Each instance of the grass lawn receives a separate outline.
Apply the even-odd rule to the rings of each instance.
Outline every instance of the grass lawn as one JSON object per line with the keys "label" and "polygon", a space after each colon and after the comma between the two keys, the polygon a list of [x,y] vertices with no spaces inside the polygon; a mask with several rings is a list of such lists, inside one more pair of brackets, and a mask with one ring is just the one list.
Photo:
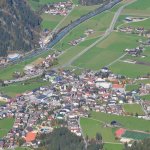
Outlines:
{"label": "grass lawn", "polygon": [[105,122],[109,123],[114,120],[117,121],[123,125],[123,128],[126,128],[132,130],[136,130],[147,131],[149,130],[150,132],[150,122],[148,120],[140,119],[135,117],[125,116],[119,116],[115,115],[107,114],[100,112],[91,112],[91,118],[99,120]]}
{"label": "grass lawn", "polygon": [[145,96],[139,96],[144,100],[150,100],[150,95],[143,95]]}
{"label": "grass lawn", "polygon": [[97,70],[107,65],[117,59],[122,55],[124,54],[124,49],[129,48],[133,48],[138,45],[137,43],[137,39],[140,39],[136,36],[130,35],[122,33],[116,32],[114,32],[104,40],[92,48],[87,52],[85,53],[74,62],[74,65],[77,66],[85,68],[94,69],[92,70]]}
{"label": "grass lawn", "polygon": [[107,143],[105,144],[104,145],[104,150],[123,150],[124,146],[123,144],[111,144]]}
{"label": "grass lawn", "polygon": [[7,134],[12,127],[14,122],[14,119],[12,118],[8,118],[0,120],[0,138],[1,138],[7,135]]}
{"label": "grass lawn", "polygon": [[129,77],[134,78],[145,75],[145,74],[150,73],[149,66],[147,66],[136,64],[131,64],[122,62],[118,62],[114,64],[110,67],[111,71],[117,74],[125,75],[125,76]]}
{"label": "grass lawn", "polygon": [[119,142],[117,141],[116,141],[112,130],[111,128],[107,128],[103,127],[103,124],[101,122],[93,120],[89,118],[81,118],[80,123],[83,130],[84,136],[88,135],[90,139],[91,138],[95,138],[97,132],[101,133],[103,138],[104,142]]}
{"label": "grass lawn", "polygon": [[141,107],[141,105],[137,104],[124,104],[123,107],[125,111],[125,112],[130,113],[132,113],[134,116],[137,112],[138,115],[144,115],[144,113]]}
{"label": "grass lawn", "polygon": [[39,88],[39,87],[48,85],[51,83],[42,80],[42,79],[35,78],[35,79],[25,81],[25,82],[24,86],[23,83],[19,82],[20,83],[15,83],[4,87],[0,87],[0,91],[8,95],[9,96],[13,97],[17,95],[15,94],[20,94],[26,92],[26,91],[30,91],[34,89]]}
{"label": "grass lawn", "polygon": [[136,84],[132,84],[134,85],[126,85],[126,91],[131,91],[139,89],[140,85]]}

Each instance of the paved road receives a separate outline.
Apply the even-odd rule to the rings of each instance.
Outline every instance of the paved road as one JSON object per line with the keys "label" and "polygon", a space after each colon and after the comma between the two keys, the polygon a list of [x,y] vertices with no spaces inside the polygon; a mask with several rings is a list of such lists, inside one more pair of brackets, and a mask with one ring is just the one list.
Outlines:
{"label": "paved road", "polygon": [[80,118],[79,116],[78,123],[79,127],[84,141],[85,145],[85,150],[87,150],[88,143],[87,142],[83,133],[83,132],[80,122]]}
{"label": "paved road", "polygon": [[83,51],[79,53],[74,57],[67,63],[62,66],[64,67],[68,67],[69,66],[76,60],[85,53],[97,44],[103,40],[109,35],[111,34],[114,29],[116,23],[123,9],[127,6],[135,2],[137,0],[133,0],[133,1],[127,3],[119,8],[117,12],[116,12],[112,21],[109,28],[106,30],[105,34],[101,37],[88,47],[83,50]]}

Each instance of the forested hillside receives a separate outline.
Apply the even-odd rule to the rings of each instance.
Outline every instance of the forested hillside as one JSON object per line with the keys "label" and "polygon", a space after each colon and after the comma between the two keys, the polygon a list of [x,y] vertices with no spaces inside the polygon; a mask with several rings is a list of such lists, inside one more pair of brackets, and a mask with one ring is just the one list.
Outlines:
{"label": "forested hillside", "polygon": [[8,54],[6,53],[9,51],[17,51],[15,50],[22,51],[28,51],[35,47],[38,43],[39,34],[40,26],[41,19],[32,11],[28,5],[26,0],[0,0],[0,56],[4,56]]}
{"label": "forested hillside", "polygon": [[82,5],[95,5],[100,4],[106,1],[109,1],[107,0],[79,0],[79,3]]}

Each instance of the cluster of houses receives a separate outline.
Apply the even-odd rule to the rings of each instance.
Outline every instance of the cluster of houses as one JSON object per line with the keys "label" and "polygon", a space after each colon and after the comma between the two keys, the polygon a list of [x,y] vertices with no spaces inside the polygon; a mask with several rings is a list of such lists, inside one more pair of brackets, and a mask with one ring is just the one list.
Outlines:
{"label": "cluster of houses", "polygon": [[138,46],[140,47],[137,47],[132,49],[128,49],[128,48],[124,50],[124,51],[128,53],[128,55],[135,57],[140,56],[144,49],[145,48]]}
{"label": "cluster of houses", "polygon": [[110,72],[109,68],[103,67],[100,72],[94,73],[96,72],[86,71],[82,75],[77,75],[68,70],[62,70],[56,71],[52,70],[48,71],[45,75],[45,80],[48,80],[50,82],[49,86],[39,88],[29,92],[19,95],[15,98],[9,100],[6,105],[0,106],[1,114],[1,119],[8,117],[15,118],[14,124],[12,128],[8,133],[3,139],[3,145],[0,145],[2,147],[7,147],[11,148],[17,146],[19,139],[25,140],[23,146],[28,146],[37,147],[41,141],[37,138],[40,134],[52,132],[55,127],[64,126],[68,127],[69,130],[79,136],[83,135],[82,134],[79,122],[80,117],[88,117],[88,111],[90,110],[99,111],[111,114],[122,115],[126,115],[122,107],[122,103],[131,103],[140,101],[136,97],[136,93],[127,93],[125,90],[125,85],[128,80]]}
{"label": "cluster of houses", "polygon": [[130,34],[136,34],[140,36],[143,36],[149,38],[150,36],[149,30],[147,30],[143,27],[137,27],[127,26],[123,26],[125,27],[121,27],[120,26],[119,31],[122,32]]}
{"label": "cluster of houses", "polygon": [[73,6],[73,3],[71,1],[67,1],[65,2],[61,2],[50,4],[49,4],[44,8],[44,12],[49,14],[56,15],[66,16],[71,10]]}
{"label": "cluster of houses", "polygon": [[139,91],[140,95],[146,95],[150,94],[150,84],[146,83],[148,84],[141,84],[141,88],[140,86]]}
{"label": "cluster of houses", "polygon": [[89,36],[94,33],[94,30],[92,29],[87,29],[84,33],[85,36],[79,38],[71,41],[70,40],[69,45],[75,46],[82,42]]}
{"label": "cluster of houses", "polygon": [[45,70],[46,70],[53,66],[58,64],[58,60],[57,59],[61,54],[63,52],[59,51],[55,51],[55,52],[49,55],[45,58],[40,58],[36,60],[30,64],[26,65],[24,68],[23,73],[19,72],[14,72],[12,75],[14,79],[10,80],[8,80],[4,81],[5,84],[9,84],[17,82],[19,82],[34,78],[39,76],[43,74]]}
{"label": "cluster of houses", "polygon": [[85,37],[80,37],[80,38],[70,41],[68,44],[72,46],[76,46],[77,45],[85,40]]}
{"label": "cluster of houses", "polygon": [[126,22],[137,22],[142,21],[148,18],[138,17],[127,17],[123,20]]}

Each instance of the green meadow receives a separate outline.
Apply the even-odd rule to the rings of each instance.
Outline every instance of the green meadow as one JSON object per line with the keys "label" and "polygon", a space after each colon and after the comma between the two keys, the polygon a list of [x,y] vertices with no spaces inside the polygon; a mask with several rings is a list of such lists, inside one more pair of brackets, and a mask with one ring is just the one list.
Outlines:
{"label": "green meadow", "polygon": [[110,67],[111,71],[115,72],[113,73],[124,75],[128,77],[134,78],[145,75],[148,73],[150,73],[150,69],[149,66],[142,65],[136,64],[127,63],[123,62],[118,62],[116,63],[111,66]]}
{"label": "green meadow", "polygon": [[7,134],[12,127],[14,122],[14,119],[12,118],[8,118],[0,120],[0,138],[1,138],[7,135]]}
{"label": "green meadow", "polygon": [[108,114],[100,112],[91,112],[91,118],[101,121],[108,123],[109,123],[114,120],[117,121],[122,124],[122,127],[125,128],[132,130],[150,131],[149,121],[148,120],[140,119],[135,117],[125,116],[120,116]]}
{"label": "green meadow", "polygon": [[137,104],[124,104],[123,107],[125,112],[132,114],[131,113],[134,115],[137,113],[139,115],[144,115],[144,113],[142,109],[141,105]]}
{"label": "green meadow", "polygon": [[[122,33],[114,32],[104,40],[92,48],[87,52],[85,53],[74,62],[74,65],[79,67],[93,69],[93,70],[97,70],[109,64],[117,59],[124,54],[124,50],[127,48],[133,48],[139,44],[137,42],[138,38],[139,37]],[[117,67],[116,69],[118,69]]]}

